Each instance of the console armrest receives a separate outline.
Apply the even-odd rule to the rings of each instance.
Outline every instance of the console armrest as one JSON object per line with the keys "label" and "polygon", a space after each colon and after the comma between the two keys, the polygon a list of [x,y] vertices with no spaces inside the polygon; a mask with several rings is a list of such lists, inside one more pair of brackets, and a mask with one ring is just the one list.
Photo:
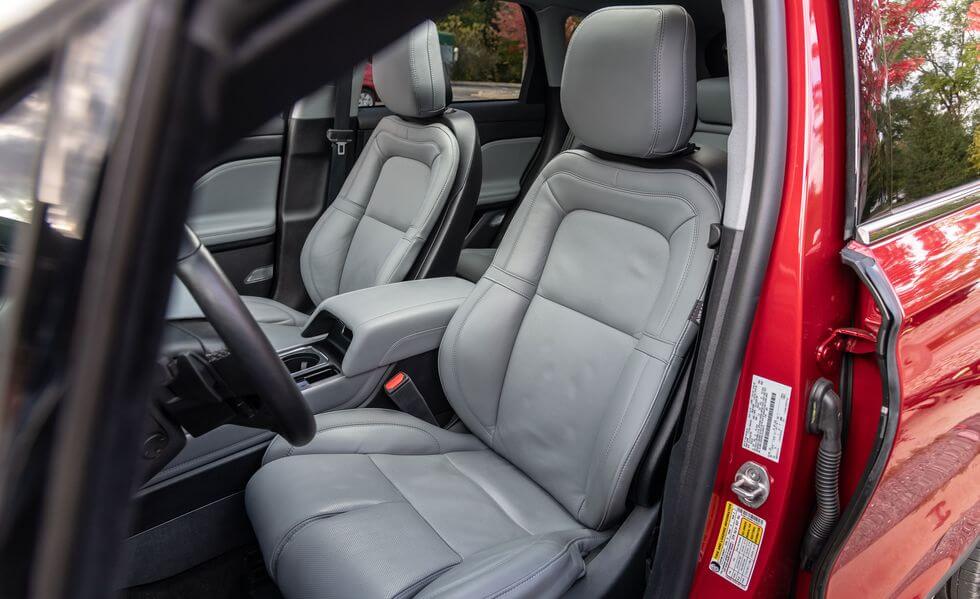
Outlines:
{"label": "console armrest", "polygon": [[438,348],[445,329],[454,313],[475,286],[468,281],[454,277],[438,278],[407,281],[367,288],[331,297],[321,302],[310,318],[302,334],[305,338],[327,334],[327,340],[344,353],[342,364],[343,374],[349,377],[393,363],[399,360]]}

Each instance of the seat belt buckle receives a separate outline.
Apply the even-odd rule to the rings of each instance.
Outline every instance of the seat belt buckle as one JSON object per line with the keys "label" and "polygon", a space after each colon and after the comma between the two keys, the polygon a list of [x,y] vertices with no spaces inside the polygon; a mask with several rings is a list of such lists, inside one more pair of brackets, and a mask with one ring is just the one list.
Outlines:
{"label": "seat belt buckle", "polygon": [[329,129],[327,132],[327,140],[329,142],[337,147],[338,155],[345,155],[346,151],[346,145],[354,141],[354,131],[350,129]]}
{"label": "seat belt buckle", "polygon": [[405,372],[398,372],[386,381],[383,386],[385,393],[396,405],[402,411],[434,425],[438,426],[435,416],[412,380]]}

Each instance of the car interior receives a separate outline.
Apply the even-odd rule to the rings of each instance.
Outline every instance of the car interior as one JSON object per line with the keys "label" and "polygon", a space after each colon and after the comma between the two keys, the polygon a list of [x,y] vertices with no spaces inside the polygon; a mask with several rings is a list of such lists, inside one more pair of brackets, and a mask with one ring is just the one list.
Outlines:
{"label": "car interior", "polygon": [[160,378],[142,457],[146,478],[136,493],[119,590],[127,597],[617,596],[642,594],[658,541],[671,449],[677,438],[716,264],[725,250],[722,224],[745,222],[744,165],[729,164],[728,155],[747,155],[754,120],[748,113],[744,32],[733,30],[735,2],[687,0],[679,5],[617,5],[589,0],[530,1],[512,7],[524,28],[520,83],[497,86],[515,97],[461,100],[460,94],[490,93],[487,86],[456,81],[437,21],[429,19],[369,58],[377,105],[358,106],[365,64],[299,101],[199,169],[159,354]]}

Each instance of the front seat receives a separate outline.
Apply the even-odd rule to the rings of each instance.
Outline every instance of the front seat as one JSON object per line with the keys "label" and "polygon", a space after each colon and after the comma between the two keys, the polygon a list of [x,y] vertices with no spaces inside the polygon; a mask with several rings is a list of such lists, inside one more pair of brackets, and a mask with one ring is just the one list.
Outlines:
{"label": "front seat", "polygon": [[[451,273],[476,201],[481,176],[480,145],[475,124],[469,113],[446,108],[449,91],[441,56],[436,26],[429,20],[378,54],[373,61],[374,82],[381,98],[394,115],[383,118],[372,133],[338,194],[310,232],[301,253],[300,272],[309,297],[315,305],[332,295],[403,280],[418,261],[425,266],[418,275],[435,276]],[[258,322],[302,327],[309,315],[267,298],[243,296],[245,304]],[[449,264],[440,273],[432,267],[442,262]],[[425,243],[432,237],[437,243]]]}
{"label": "front seat", "polygon": [[470,433],[447,431],[395,410],[357,409],[319,415],[315,440],[300,448],[275,439],[246,489],[246,505],[269,571],[285,597],[556,597],[586,573],[585,557],[608,540],[627,511],[627,494],[633,475],[664,410],[671,385],[697,326],[690,317],[706,286],[712,256],[708,233],[720,217],[719,197],[703,177],[660,160],[687,151],[695,115],[694,27],[688,14],[678,6],[608,7],[586,17],[570,40],[562,82],[561,103],[570,126],[586,148],[562,152],[543,169],[512,222],[490,268],[452,319],[439,350],[439,373],[444,392]]}

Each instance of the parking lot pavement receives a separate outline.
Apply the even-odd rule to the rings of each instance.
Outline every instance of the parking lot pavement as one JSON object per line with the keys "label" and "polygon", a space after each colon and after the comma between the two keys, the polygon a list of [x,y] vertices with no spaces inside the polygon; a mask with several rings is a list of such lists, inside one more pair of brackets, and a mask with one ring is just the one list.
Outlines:
{"label": "parking lot pavement", "polygon": [[459,81],[452,81],[453,101],[460,101],[494,100],[505,99],[514,99],[519,96],[521,84],[515,83],[477,82]]}

